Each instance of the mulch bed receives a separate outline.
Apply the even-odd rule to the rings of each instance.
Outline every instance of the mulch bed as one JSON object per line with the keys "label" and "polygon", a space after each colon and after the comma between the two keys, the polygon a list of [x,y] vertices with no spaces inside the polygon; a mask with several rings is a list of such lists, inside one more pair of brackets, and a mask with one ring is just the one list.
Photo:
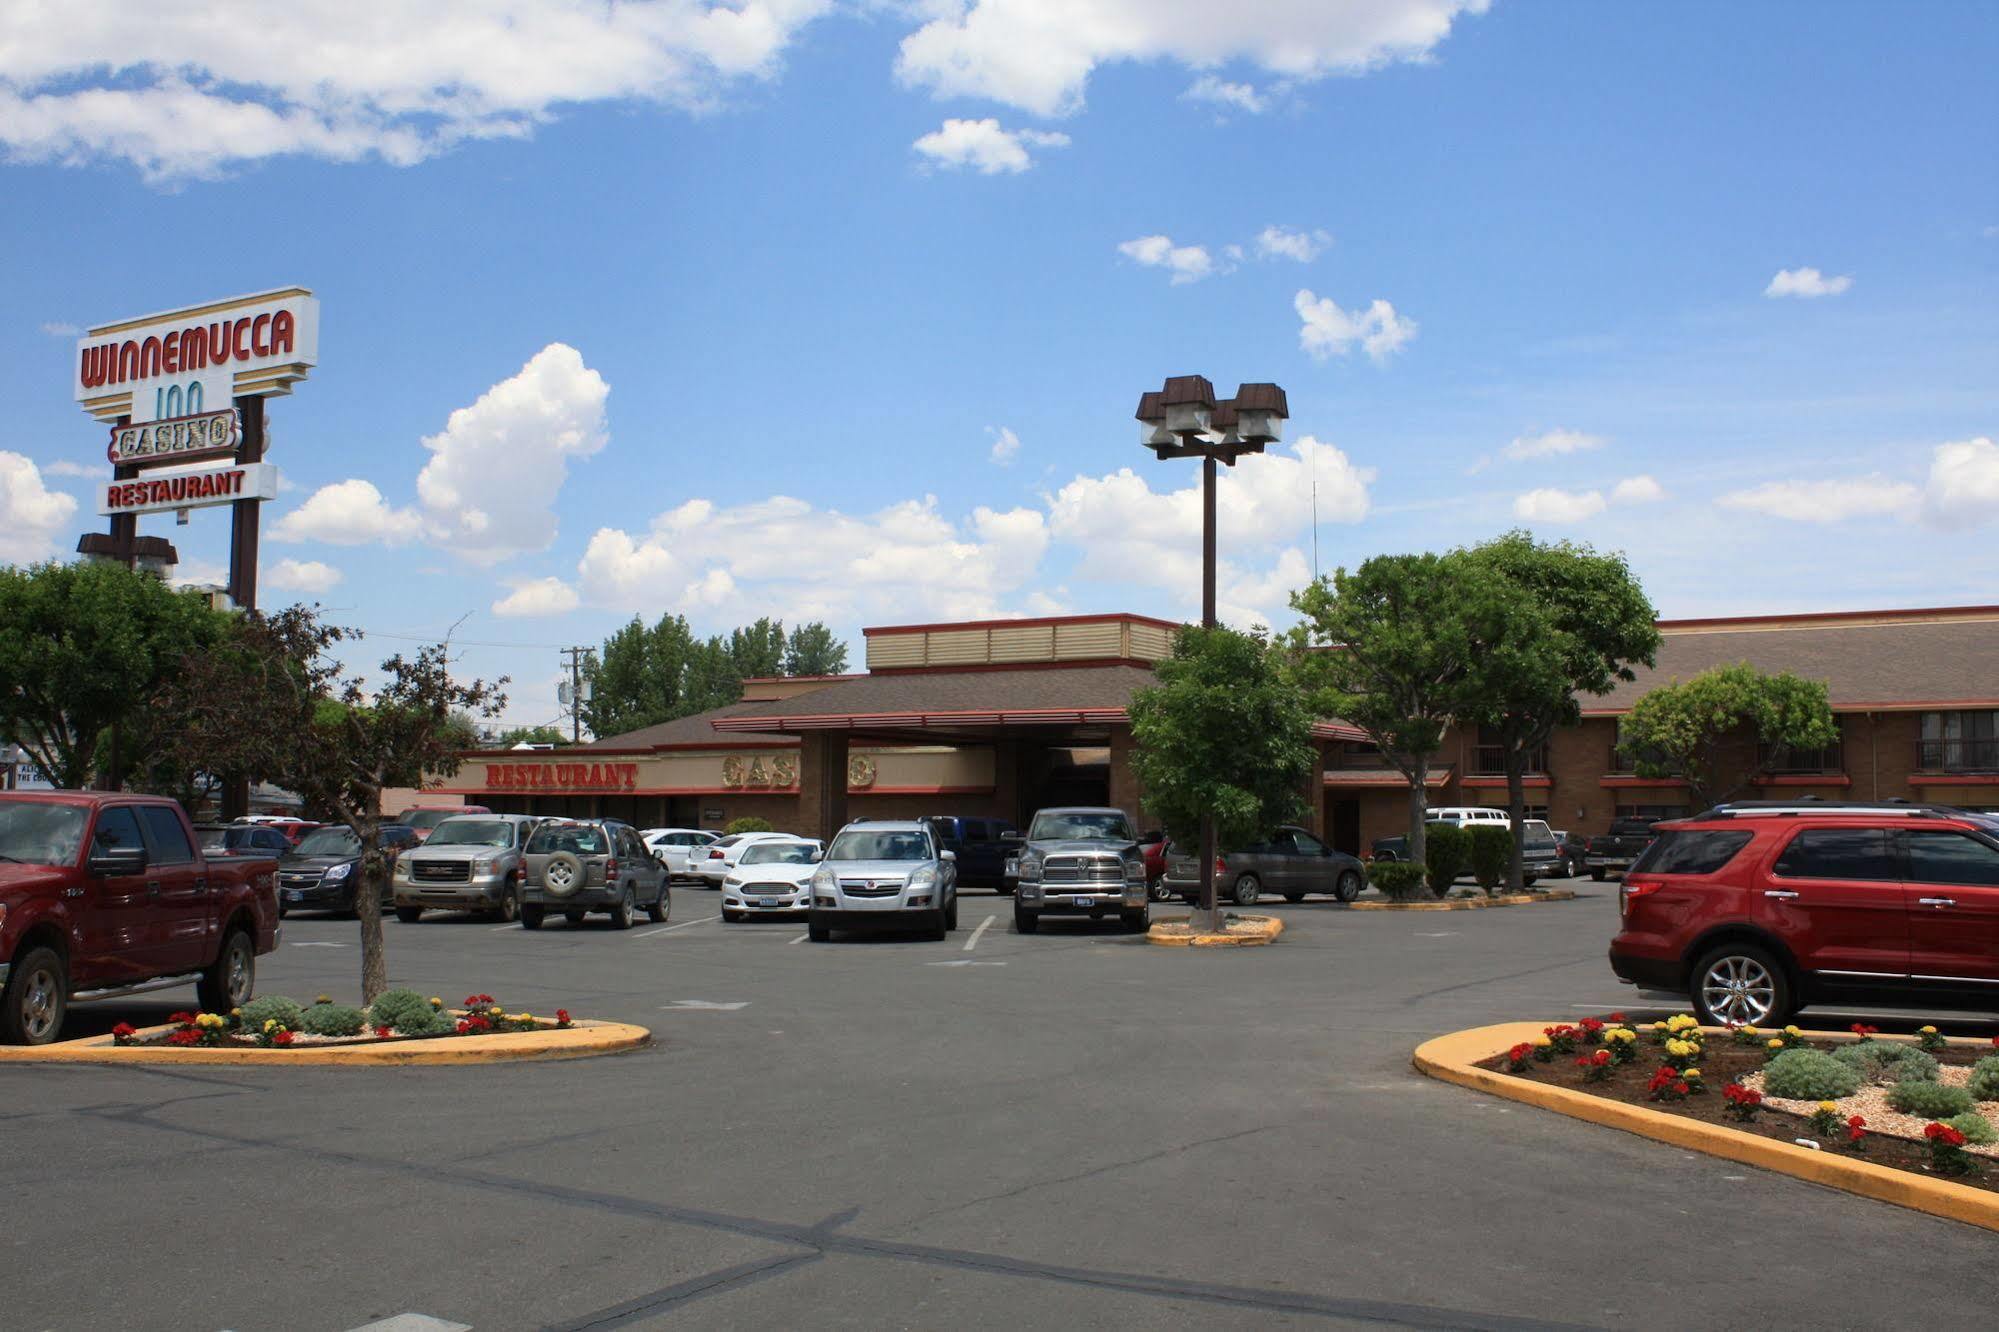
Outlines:
{"label": "mulch bed", "polygon": [[[1999,1193],[1999,1163],[1984,1158],[1971,1174],[1947,1176],[1930,1169],[1927,1145],[1890,1136],[1876,1130],[1877,1118],[1870,1116],[1863,1151],[1853,1152],[1840,1141],[1818,1139],[1805,1118],[1781,1110],[1768,1100],[1755,1120],[1745,1124],[1728,1115],[1723,1087],[1761,1073],[1768,1061],[1763,1049],[1735,1044],[1728,1035],[1709,1032],[1698,1065],[1707,1091],[1680,1100],[1654,1101],[1647,1094],[1647,1084],[1660,1065],[1658,1048],[1652,1044],[1648,1023],[1639,1025],[1638,1056],[1613,1070],[1605,1082],[1588,1082],[1573,1060],[1600,1047],[1579,1045],[1575,1054],[1555,1054],[1549,1063],[1529,1062],[1524,1072],[1509,1073],[1504,1051],[1478,1063],[1479,1068],[1725,1127],[1735,1131],[1785,1142],[1814,1138],[1824,1152]],[[1943,1067],[1968,1067],[1994,1050],[1952,1045],[1934,1056]],[[1989,1102],[1979,1110],[1999,1124]],[[1809,1042],[1814,1049],[1836,1048],[1831,1042]]]}

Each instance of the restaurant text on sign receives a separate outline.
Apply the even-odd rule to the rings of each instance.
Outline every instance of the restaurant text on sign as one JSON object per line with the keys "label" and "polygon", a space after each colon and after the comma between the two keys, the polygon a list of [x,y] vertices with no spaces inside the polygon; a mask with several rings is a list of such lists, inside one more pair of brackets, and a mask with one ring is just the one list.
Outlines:
{"label": "restaurant text on sign", "polygon": [[635,763],[491,763],[487,769],[487,789],[493,791],[548,792],[630,792],[637,789],[639,765]]}
{"label": "restaurant text on sign", "polygon": [[278,482],[277,469],[269,464],[248,464],[204,471],[186,472],[129,480],[118,480],[100,485],[98,511],[102,515],[132,514],[215,506],[242,500],[275,498]]}

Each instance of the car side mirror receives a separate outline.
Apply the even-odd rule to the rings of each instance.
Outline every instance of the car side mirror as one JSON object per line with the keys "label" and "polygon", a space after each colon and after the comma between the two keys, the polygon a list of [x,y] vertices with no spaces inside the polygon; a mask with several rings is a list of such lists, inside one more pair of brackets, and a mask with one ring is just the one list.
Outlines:
{"label": "car side mirror", "polygon": [[953,850],[945,849],[940,852],[940,859],[948,864],[957,861],[957,853]]}
{"label": "car side mirror", "polygon": [[818,864],[822,862],[824,858],[824,852],[816,849],[809,853],[810,863]]}
{"label": "car side mirror", "polygon": [[1023,842],[1024,838],[1022,833],[1016,830],[1008,830],[1001,834],[1001,841],[1007,843],[1018,844]]}
{"label": "car side mirror", "polygon": [[88,872],[93,876],[104,877],[115,877],[140,874],[145,871],[149,862],[145,847],[130,847],[101,847],[94,849],[87,863]]}

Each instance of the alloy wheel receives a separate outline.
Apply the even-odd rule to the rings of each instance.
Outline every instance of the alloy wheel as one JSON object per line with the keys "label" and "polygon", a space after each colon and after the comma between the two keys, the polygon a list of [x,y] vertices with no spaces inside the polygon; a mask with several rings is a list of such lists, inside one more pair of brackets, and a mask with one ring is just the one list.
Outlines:
{"label": "alloy wheel", "polygon": [[59,982],[52,968],[42,967],[36,969],[29,977],[22,994],[22,1027],[31,1043],[39,1044],[52,1035],[54,1027],[60,1017]]}
{"label": "alloy wheel", "polygon": [[1776,999],[1776,983],[1767,968],[1757,959],[1738,955],[1726,955],[1717,959],[1710,965],[1701,981],[1702,999],[1709,1012],[1726,1022],[1753,1025],[1765,1021],[1773,1010]]}

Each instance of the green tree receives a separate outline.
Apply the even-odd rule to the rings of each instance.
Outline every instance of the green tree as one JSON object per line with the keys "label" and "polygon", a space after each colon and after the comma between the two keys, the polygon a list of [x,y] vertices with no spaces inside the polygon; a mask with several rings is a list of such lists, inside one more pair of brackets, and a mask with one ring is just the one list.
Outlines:
{"label": "green tree", "polygon": [[553,746],[559,748],[571,745],[571,735],[550,724],[510,728],[500,733],[496,743],[500,749],[510,749],[522,744]]}
{"label": "green tree", "polygon": [[64,788],[83,788],[95,775],[114,788],[123,779],[105,748],[111,731],[139,713],[149,696],[192,655],[222,640],[230,617],[212,609],[198,593],[173,591],[156,577],[111,563],[87,562],[0,568],[0,733],[23,748],[53,783]]}
{"label": "green tree", "polygon": [[[1186,627],[1179,632],[1172,657],[1157,664],[1158,686],[1136,691],[1130,705],[1134,771],[1146,792],[1145,803],[1180,845],[1200,845],[1203,817],[1211,816],[1218,849],[1251,845],[1301,812],[1303,790],[1316,762],[1310,716],[1298,691],[1286,677],[1280,655],[1262,636],[1225,629]],[[1195,927],[1213,928],[1214,903],[1204,900]]]}
{"label": "green tree", "polygon": [[1743,662],[1713,668],[1682,682],[1677,680],[1643,694],[1624,718],[1619,743],[1633,754],[1640,777],[1683,780],[1697,809],[1729,799],[1747,787],[1755,765],[1735,764],[1742,777],[1732,785],[1723,786],[1728,748],[1748,734],[1764,746],[1814,750],[1837,742],[1840,732],[1825,683],[1785,672],[1765,673]]}
{"label": "green tree", "polygon": [[1470,709],[1476,667],[1507,623],[1515,594],[1486,566],[1457,553],[1375,556],[1349,572],[1343,568],[1294,594],[1290,602],[1304,619],[1292,632],[1292,672],[1314,716],[1341,718],[1364,731],[1409,782],[1409,859],[1424,863],[1427,775],[1446,728]]}
{"label": "green tree", "polygon": [[1654,610],[1622,556],[1567,542],[1539,544],[1527,532],[1515,531],[1467,551],[1469,558],[1491,570],[1515,595],[1500,598],[1506,625],[1475,663],[1468,708],[1461,721],[1482,726],[1502,751],[1513,842],[1505,876],[1513,891],[1524,888],[1523,864],[1525,799],[1524,778],[1531,760],[1545,749],[1557,728],[1581,721],[1580,694],[1604,695],[1619,682],[1635,680],[1634,666],[1652,666],[1660,640]]}
{"label": "green tree", "polygon": [[788,676],[820,676],[841,674],[847,669],[848,650],[824,623],[817,621],[794,627],[786,643],[783,673]]}
{"label": "green tree", "polygon": [[728,646],[729,657],[738,679],[775,677],[783,673],[787,639],[783,623],[764,616],[748,627],[731,631]]}

